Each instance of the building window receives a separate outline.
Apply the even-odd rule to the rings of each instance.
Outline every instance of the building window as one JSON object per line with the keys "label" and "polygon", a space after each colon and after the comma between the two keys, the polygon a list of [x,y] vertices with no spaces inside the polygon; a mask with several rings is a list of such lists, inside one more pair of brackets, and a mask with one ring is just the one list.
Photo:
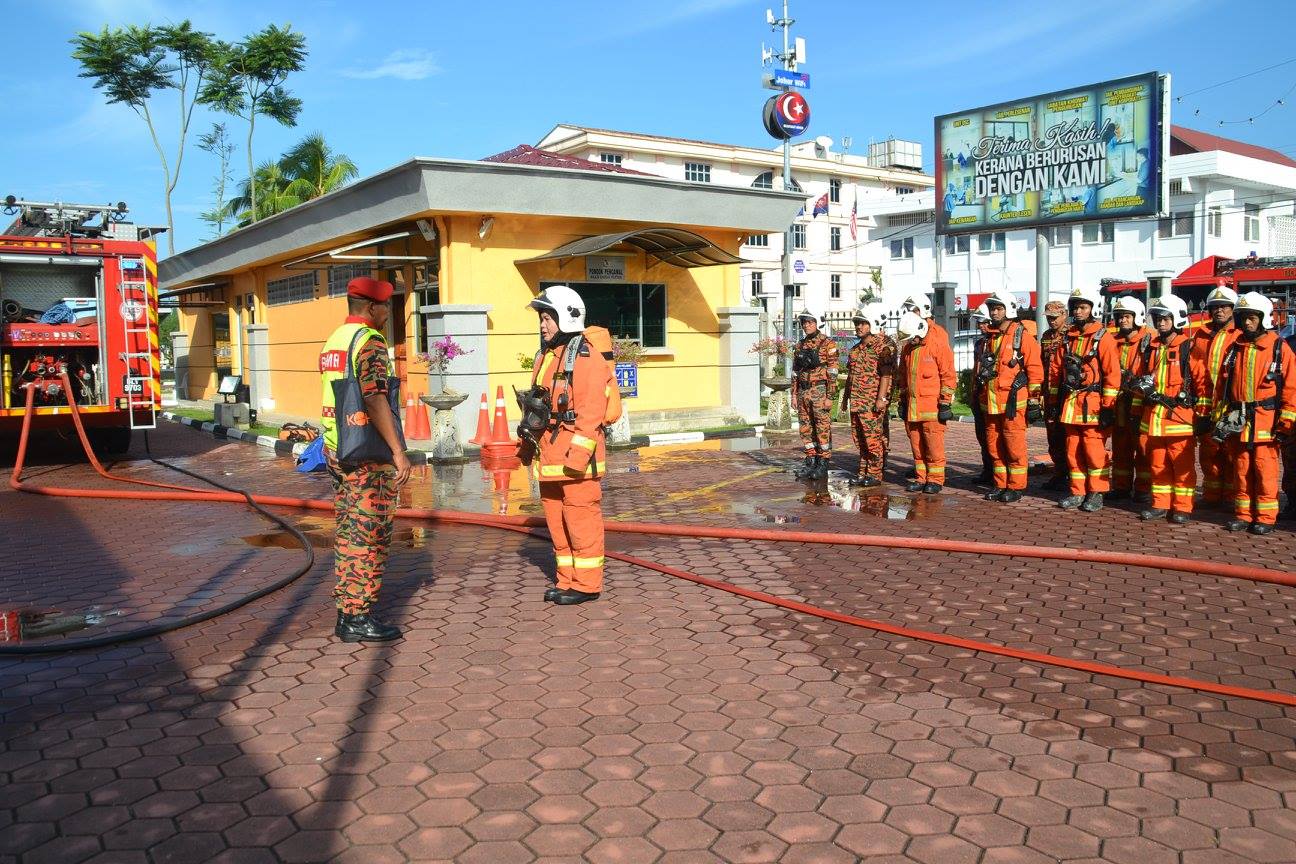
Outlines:
{"label": "building window", "polygon": [[1191,211],[1179,211],[1173,213],[1168,217],[1158,219],[1158,237],[1164,239],[1185,236],[1191,236],[1193,232],[1193,216]]}
{"label": "building window", "polygon": [[888,227],[898,227],[929,222],[932,221],[933,214],[930,210],[926,212],[914,212],[890,215],[886,218]]}
{"label": "building window", "polygon": [[944,247],[946,254],[953,255],[953,254],[966,253],[970,250],[970,236],[966,235],[953,236],[948,234],[944,239]]}
{"label": "building window", "polygon": [[750,275],[751,294],[753,298],[757,298],[761,296],[763,292],[763,279],[764,273],[760,271],[753,271]]}
{"label": "building window", "polygon": [[541,282],[541,289],[558,284],[569,284],[586,301],[586,323],[606,327],[614,338],[634,340],[646,348],[666,348],[666,288],[664,284],[555,283]]}
{"label": "building window", "polygon": [[1082,226],[1082,243],[1087,244],[1106,244],[1114,242],[1114,232],[1115,224],[1111,222],[1104,222],[1100,223],[1087,223]]}
{"label": "building window", "polygon": [[373,271],[371,265],[363,263],[347,264],[328,267],[327,286],[328,297],[334,297],[345,296],[347,285],[351,279],[363,276],[373,276]]}
{"label": "building window", "polygon": [[992,232],[977,235],[977,240],[978,252],[1004,251],[1006,247],[1006,237],[1005,232]]}
{"label": "building window", "polygon": [[1173,195],[1178,195],[1183,194],[1183,179],[1176,179],[1174,180],[1170,180],[1168,184],[1168,194]]}
{"label": "building window", "polygon": [[756,177],[751,184],[751,188],[766,189],[773,189],[773,175],[772,171],[765,171]]}
{"label": "building window", "polygon": [[314,300],[318,280],[316,271],[302,272],[283,279],[268,281],[266,285],[267,293],[267,305],[273,306]]}
{"label": "building window", "polygon": [[1068,225],[1045,228],[1046,235],[1050,246],[1055,247],[1070,246],[1072,238],[1072,227]]}
{"label": "building window", "polygon": [[896,260],[903,259],[912,259],[914,256],[914,242],[912,237],[890,241],[890,248],[891,258]]}
{"label": "building window", "polygon": [[685,162],[685,179],[692,182],[711,183],[711,166],[706,163]]}
{"label": "building window", "polygon": [[1207,230],[1209,235],[1218,238],[1223,236],[1223,211],[1221,207],[1211,207],[1208,212],[1207,223]]}
{"label": "building window", "polygon": [[834,300],[840,300],[842,296],[842,278],[840,274],[830,274],[830,298]]}
{"label": "building window", "polygon": [[1244,241],[1249,242],[1259,242],[1260,238],[1260,205],[1246,204],[1244,215]]}
{"label": "building window", "polygon": [[916,191],[914,187],[900,186],[895,187],[895,193],[899,196],[912,194]]}
{"label": "building window", "polygon": [[769,235],[765,234],[754,234],[747,237],[747,245],[755,247],[769,247]]}
{"label": "building window", "polygon": [[842,247],[842,228],[833,226],[835,227],[830,227],[830,251],[841,251]]}
{"label": "building window", "polygon": [[793,224],[792,229],[793,249],[802,250],[806,249],[807,243],[807,237],[806,226],[803,224]]}
{"label": "building window", "polygon": [[841,198],[842,180],[837,178],[830,178],[829,183],[829,197],[830,203],[841,203]]}
{"label": "building window", "polygon": [[622,154],[612,153],[600,153],[600,161],[605,164],[621,166],[623,161],[623,157]]}
{"label": "building window", "polygon": [[798,299],[802,297],[802,285],[796,283],[793,287],[793,296]]}

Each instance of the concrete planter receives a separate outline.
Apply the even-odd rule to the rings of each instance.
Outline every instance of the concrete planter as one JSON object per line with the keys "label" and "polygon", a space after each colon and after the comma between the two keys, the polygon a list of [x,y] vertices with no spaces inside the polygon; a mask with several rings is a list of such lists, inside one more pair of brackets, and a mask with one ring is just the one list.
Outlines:
{"label": "concrete planter", "polygon": [[443,392],[438,394],[420,397],[421,401],[432,407],[435,411],[432,426],[433,458],[441,459],[463,457],[463,448],[454,409],[468,398],[466,393]]}

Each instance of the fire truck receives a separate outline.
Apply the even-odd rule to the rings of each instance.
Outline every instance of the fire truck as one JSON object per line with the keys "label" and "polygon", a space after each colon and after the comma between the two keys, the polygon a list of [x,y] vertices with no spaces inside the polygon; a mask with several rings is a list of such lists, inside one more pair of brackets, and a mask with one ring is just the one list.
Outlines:
{"label": "fire truck", "polygon": [[[74,400],[95,446],[110,454],[127,450],[134,429],[154,429],[161,400],[161,358],[159,334],[155,237],[160,229],[139,227],[126,221],[127,205],[86,205],[24,201],[9,195],[2,203],[5,215],[16,217],[0,241],[0,436],[15,437],[24,421],[28,388],[35,388],[32,429],[68,429],[68,399]],[[65,372],[72,392],[65,392]]]}
{"label": "fire truck", "polygon": [[[1251,257],[1232,259],[1221,256],[1209,256],[1192,264],[1170,282],[1170,292],[1186,301],[1190,311],[1190,327],[1198,326],[1206,320],[1205,299],[1212,289],[1218,286],[1230,287],[1240,295],[1250,291],[1258,291],[1273,300],[1279,325],[1285,323],[1287,310],[1296,299],[1296,257]],[[1130,282],[1112,279],[1103,281],[1104,291],[1110,296],[1133,295],[1147,303],[1148,282]]]}

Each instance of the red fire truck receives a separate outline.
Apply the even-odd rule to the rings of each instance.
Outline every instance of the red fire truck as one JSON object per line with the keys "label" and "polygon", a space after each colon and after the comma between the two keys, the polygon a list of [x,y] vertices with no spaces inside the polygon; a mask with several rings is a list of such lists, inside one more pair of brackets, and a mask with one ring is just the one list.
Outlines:
{"label": "red fire truck", "polygon": [[107,452],[124,452],[129,446],[133,429],[154,428],[161,399],[161,361],[158,316],[156,248],[151,238],[159,231],[125,222],[126,204],[112,206],[30,202],[10,196],[3,200],[4,214],[17,217],[0,239],[0,436],[16,436],[23,422],[28,388],[35,388],[33,429],[67,428],[68,398],[61,376],[66,373],[79,411],[96,446]]}
{"label": "red fire truck", "polygon": [[[1170,290],[1176,296],[1185,300],[1190,310],[1191,326],[1197,326],[1205,320],[1205,298],[1215,286],[1224,286],[1232,289],[1240,295],[1249,291],[1258,291],[1274,301],[1275,312],[1280,325],[1285,322],[1287,311],[1296,297],[1296,258],[1252,257],[1233,259],[1220,256],[1210,256],[1192,264],[1170,282]],[[1103,280],[1104,292],[1113,297],[1129,294],[1147,302],[1148,282],[1126,282],[1118,280]]]}

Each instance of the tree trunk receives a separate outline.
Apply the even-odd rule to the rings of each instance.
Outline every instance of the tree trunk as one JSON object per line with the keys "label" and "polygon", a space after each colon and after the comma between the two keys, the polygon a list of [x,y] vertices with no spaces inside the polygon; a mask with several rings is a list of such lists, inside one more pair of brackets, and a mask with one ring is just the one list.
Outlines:
{"label": "tree trunk", "polygon": [[249,190],[251,205],[250,223],[257,221],[257,192],[255,182],[255,171],[252,147],[256,111],[255,104],[249,112],[249,127],[247,139],[247,154],[249,177]]}

